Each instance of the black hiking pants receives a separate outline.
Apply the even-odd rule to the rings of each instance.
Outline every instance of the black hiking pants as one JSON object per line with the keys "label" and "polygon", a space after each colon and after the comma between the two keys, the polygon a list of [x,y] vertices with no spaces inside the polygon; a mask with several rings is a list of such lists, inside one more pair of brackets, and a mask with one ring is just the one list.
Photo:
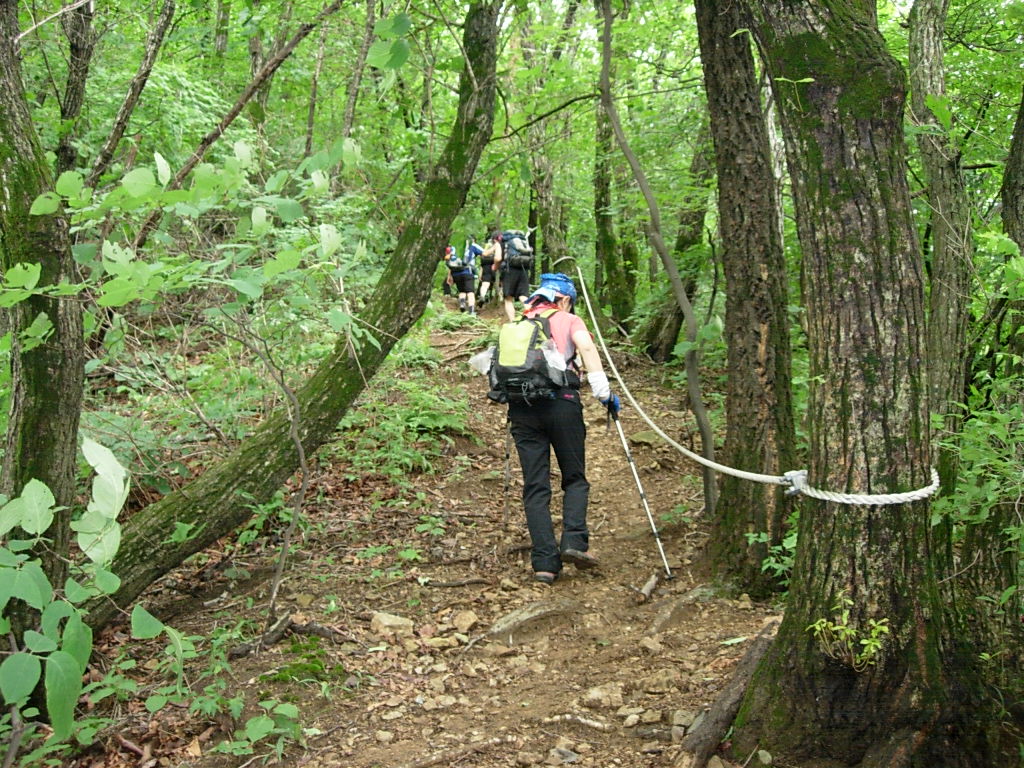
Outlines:
{"label": "black hiking pants", "polygon": [[[585,477],[585,444],[586,430],[579,390],[563,389],[558,392],[556,398],[509,404],[511,428],[524,477],[523,500],[527,525],[532,542],[531,563],[534,571],[549,571],[557,574],[561,569],[560,552],[570,548],[587,552],[589,537],[586,519],[590,484]],[[551,473],[550,456],[552,447],[560,470],[563,495],[563,520],[560,542],[556,540],[550,511],[551,489]]]}

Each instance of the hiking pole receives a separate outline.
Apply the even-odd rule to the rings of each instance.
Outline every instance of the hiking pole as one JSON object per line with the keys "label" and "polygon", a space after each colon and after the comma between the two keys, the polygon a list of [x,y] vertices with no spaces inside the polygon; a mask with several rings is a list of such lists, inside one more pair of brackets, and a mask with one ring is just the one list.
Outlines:
{"label": "hiking pole", "polygon": [[507,529],[509,523],[510,509],[509,495],[511,482],[511,471],[510,456],[512,436],[510,418],[506,418],[505,461],[504,488],[504,506],[503,527]]}
{"label": "hiking pole", "polygon": [[659,532],[649,506],[632,454],[620,423],[618,413],[609,407],[608,411],[610,419],[614,421],[624,450],[635,481],[637,486],[640,497],[650,523],[653,533],[665,570],[667,579],[674,578],[668,563],[662,544]]}

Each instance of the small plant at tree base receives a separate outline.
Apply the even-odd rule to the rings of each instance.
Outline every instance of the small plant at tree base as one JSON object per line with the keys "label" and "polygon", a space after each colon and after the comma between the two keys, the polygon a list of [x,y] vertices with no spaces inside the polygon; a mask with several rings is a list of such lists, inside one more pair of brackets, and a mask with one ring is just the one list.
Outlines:
{"label": "small plant at tree base", "polygon": [[850,625],[850,608],[854,603],[845,594],[841,594],[838,602],[833,608],[833,613],[837,615],[835,620],[822,618],[807,627],[807,631],[812,631],[823,653],[859,672],[876,663],[880,657],[885,637],[891,632],[887,618],[867,620],[867,631],[861,631]]}

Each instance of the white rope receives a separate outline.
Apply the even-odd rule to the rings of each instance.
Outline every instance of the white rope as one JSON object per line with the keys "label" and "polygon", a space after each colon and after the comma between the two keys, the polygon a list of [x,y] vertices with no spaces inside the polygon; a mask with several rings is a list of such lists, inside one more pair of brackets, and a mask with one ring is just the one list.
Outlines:
{"label": "white rope", "polygon": [[710,460],[689,450],[671,438],[650,419],[630,392],[614,363],[601,333],[599,323],[593,309],[582,271],[577,267],[579,282],[599,343],[609,367],[627,399],[641,417],[660,437],[687,457],[702,465],[731,476],[764,484],[788,486],[787,494],[799,493],[812,498],[831,502],[855,505],[888,505],[901,504],[924,499],[935,493],[939,486],[939,477],[935,468],[931,469],[931,484],[927,487],[912,491],[892,494],[846,494],[816,489],[806,484],[807,470],[791,470],[781,476],[756,473],[729,467]]}

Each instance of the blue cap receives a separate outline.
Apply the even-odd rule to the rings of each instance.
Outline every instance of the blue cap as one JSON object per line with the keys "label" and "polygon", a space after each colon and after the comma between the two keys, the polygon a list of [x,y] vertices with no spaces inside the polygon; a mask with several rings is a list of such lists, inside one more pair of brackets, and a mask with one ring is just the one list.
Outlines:
{"label": "blue cap", "polygon": [[571,279],[563,273],[543,273],[541,277],[540,287],[528,298],[527,303],[531,303],[537,298],[543,298],[553,303],[561,296],[568,296],[574,305],[578,295],[575,286]]}

